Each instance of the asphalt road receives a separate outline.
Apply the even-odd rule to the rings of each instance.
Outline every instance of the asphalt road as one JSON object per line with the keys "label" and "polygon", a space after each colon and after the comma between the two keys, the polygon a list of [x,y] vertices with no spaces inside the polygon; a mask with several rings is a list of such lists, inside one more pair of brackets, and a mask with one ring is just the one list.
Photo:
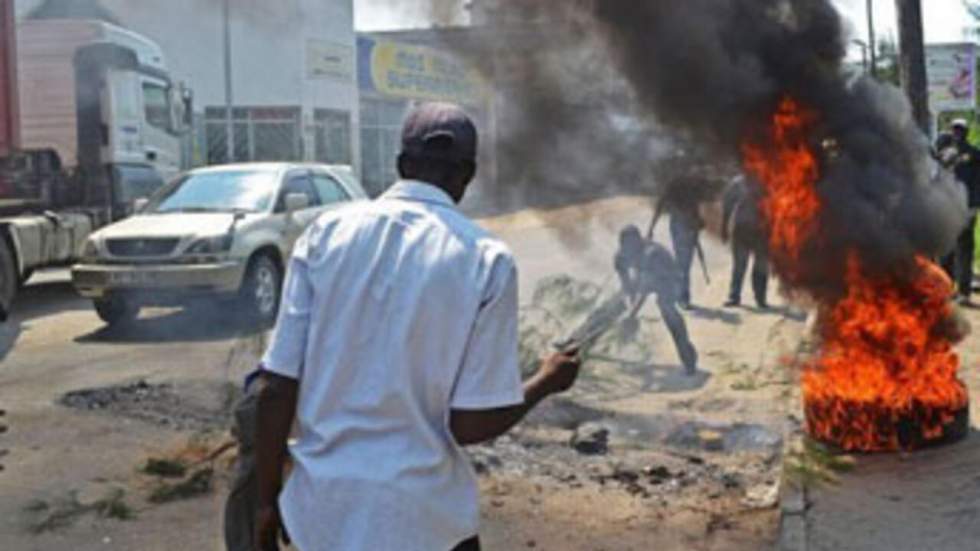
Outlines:
{"label": "asphalt road", "polygon": [[[189,389],[217,384],[237,385],[250,363],[229,360],[255,333],[209,303],[186,311],[157,309],[144,312],[136,323],[126,329],[110,330],[97,318],[89,302],[74,294],[65,270],[37,274],[18,297],[10,321],[0,327],[0,407],[8,411],[9,433],[0,436],[0,447],[10,450],[0,461],[6,468],[0,475],[0,536],[6,549],[172,549],[175,542],[187,548],[214,548],[220,536],[213,519],[219,515],[222,496],[190,502],[181,507],[160,507],[139,511],[144,529],[136,532],[86,518],[68,527],[38,535],[29,534],[28,508],[39,500],[49,505],[68,498],[74,491],[83,496],[109,481],[123,482],[149,454],[181,445],[187,434],[97,412],[80,412],[57,404],[58,399],[69,391],[136,382],[174,382]],[[522,295],[528,297],[536,280],[549,274],[564,273],[613,285],[611,259],[619,227],[628,222],[645,225],[651,211],[643,200],[618,198],[541,214],[524,212],[483,221],[485,225],[502,236],[514,250],[520,267]],[[709,244],[708,255],[719,286],[726,280],[728,260],[721,244]],[[695,295],[704,284],[695,276]],[[210,519],[190,526],[188,519]],[[665,238],[666,223],[658,233]]]}

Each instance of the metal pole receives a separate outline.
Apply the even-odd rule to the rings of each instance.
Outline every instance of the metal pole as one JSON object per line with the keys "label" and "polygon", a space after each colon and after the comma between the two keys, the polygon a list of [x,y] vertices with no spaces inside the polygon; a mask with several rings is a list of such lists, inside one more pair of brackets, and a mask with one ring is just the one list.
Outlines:
{"label": "metal pole", "polygon": [[911,102],[914,119],[923,132],[930,133],[931,127],[927,85],[921,5],[919,0],[896,0],[896,6],[898,14],[899,42],[899,64],[902,85]]}
{"label": "metal pole", "polygon": [[226,147],[226,162],[230,163],[234,161],[234,142],[233,105],[232,60],[231,46],[230,11],[230,0],[223,0],[223,26],[224,60],[225,98]]}
{"label": "metal pole", "polygon": [[868,25],[868,48],[870,60],[870,73],[873,77],[877,77],[877,62],[876,41],[874,20],[873,7],[873,0],[867,0],[866,5]]}

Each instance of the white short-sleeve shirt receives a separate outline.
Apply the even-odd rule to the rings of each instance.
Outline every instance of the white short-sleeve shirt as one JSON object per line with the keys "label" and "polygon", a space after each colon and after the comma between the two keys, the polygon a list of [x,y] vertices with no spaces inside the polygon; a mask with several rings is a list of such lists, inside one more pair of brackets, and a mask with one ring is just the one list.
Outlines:
{"label": "white short-sleeve shirt", "polygon": [[491,409],[523,403],[517,347],[517,276],[513,257],[504,244],[457,212],[448,195],[431,184],[403,180],[376,201],[356,204],[321,216],[297,243],[286,277],[282,307],[272,341],[263,359],[263,369],[299,380],[298,439],[290,449],[294,467],[280,497],[280,508],[295,545],[301,550],[360,551],[367,550],[444,551],[477,534],[479,517],[476,478],[467,459],[448,431],[450,409]]}

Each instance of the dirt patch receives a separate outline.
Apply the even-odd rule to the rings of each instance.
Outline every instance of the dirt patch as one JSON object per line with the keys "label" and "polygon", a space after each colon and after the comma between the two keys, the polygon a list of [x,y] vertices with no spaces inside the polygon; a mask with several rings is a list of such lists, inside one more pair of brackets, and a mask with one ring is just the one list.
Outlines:
{"label": "dirt patch", "polygon": [[57,403],[70,408],[101,412],[178,430],[198,431],[221,430],[229,426],[231,420],[230,410],[238,392],[235,386],[220,382],[181,383],[179,389],[177,384],[172,382],[152,384],[143,379],[129,384],[71,391],[61,397]]}

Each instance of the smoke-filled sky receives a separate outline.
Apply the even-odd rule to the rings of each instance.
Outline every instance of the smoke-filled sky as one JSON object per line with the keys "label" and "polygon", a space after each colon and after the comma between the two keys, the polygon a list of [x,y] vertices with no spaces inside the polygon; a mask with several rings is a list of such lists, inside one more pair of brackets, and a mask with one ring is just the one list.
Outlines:
{"label": "smoke-filled sky", "polygon": [[[395,10],[391,9],[391,3],[377,0],[355,0],[355,17],[358,30],[376,30],[400,28],[420,27],[428,24],[426,11],[424,7],[426,0],[403,0],[403,9]],[[964,37],[964,30],[974,23],[962,6],[961,0],[923,0],[925,34],[927,42],[949,42],[962,41]],[[845,17],[851,22],[858,36],[863,39],[867,35],[866,0],[835,0],[834,3]],[[884,36],[895,35],[895,5],[893,0],[874,0],[874,9],[877,29],[877,34]]]}

